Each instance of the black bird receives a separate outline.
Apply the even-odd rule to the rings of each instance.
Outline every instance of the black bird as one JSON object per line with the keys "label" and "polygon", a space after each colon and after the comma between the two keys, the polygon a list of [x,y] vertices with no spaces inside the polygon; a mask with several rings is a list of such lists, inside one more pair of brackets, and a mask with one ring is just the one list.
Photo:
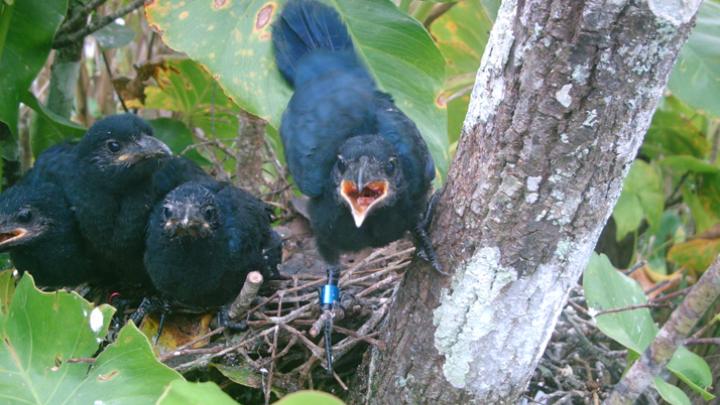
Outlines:
{"label": "black bird", "polygon": [[101,260],[101,269],[110,280],[126,285],[149,284],[142,262],[146,224],[153,204],[152,176],[171,153],[168,147],[153,136],[152,128],[142,119],[132,114],[123,114],[108,117],[96,122],[76,145],[64,147],[60,152],[45,160],[39,159],[38,163],[49,173],[48,178],[61,186],[74,211],[81,232],[93,256]]}
{"label": "black bird", "polygon": [[86,250],[73,213],[65,198],[61,188],[51,183],[39,180],[36,176],[37,171],[33,169],[20,183],[8,189],[0,195],[0,251],[4,252],[8,251],[15,266],[20,272],[30,271],[38,285],[51,287],[72,286],[95,279],[94,264]]}
{"label": "black bird", "polygon": [[[238,295],[248,273],[253,270],[260,270],[266,278],[277,278],[281,252],[280,239],[270,226],[270,217],[268,208],[263,202],[241,189],[207,178],[202,180],[186,182],[173,190],[155,207],[149,220],[146,244],[145,265],[153,284],[168,304],[191,310],[204,310],[220,307],[230,302]],[[221,318],[227,326],[229,321],[225,311],[221,311]]]}
{"label": "black bird", "polygon": [[[280,132],[290,172],[301,192],[310,197],[309,212],[319,251],[329,266],[328,283],[321,292],[321,303],[328,311],[336,304],[339,293],[337,287],[339,257],[342,252],[382,246],[403,237],[408,230],[414,235],[419,253],[440,271],[426,228],[432,211],[429,199],[435,168],[427,147],[414,123],[396,107],[390,95],[379,91],[371,75],[355,53],[352,41],[337,12],[330,7],[314,0],[289,0],[273,27],[273,41],[278,68],[288,83],[294,87],[294,93],[283,116]],[[326,326],[326,345],[329,353],[329,337]],[[330,355],[327,362],[332,368]]]}

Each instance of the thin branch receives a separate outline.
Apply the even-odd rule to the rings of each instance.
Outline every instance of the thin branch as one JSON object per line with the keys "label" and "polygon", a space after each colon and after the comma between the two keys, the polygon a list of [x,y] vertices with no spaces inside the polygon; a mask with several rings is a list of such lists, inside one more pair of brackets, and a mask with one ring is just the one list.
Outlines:
{"label": "thin branch", "polygon": [[68,34],[76,25],[82,23],[85,18],[93,11],[105,3],[108,0],[91,0],[77,11],[77,13],[71,18],[63,22],[59,29],[58,28],[57,36],[64,35]]}
{"label": "thin branch", "polygon": [[[100,53],[111,83],[113,82],[113,76],[110,64],[106,54],[106,50],[100,49]],[[114,85],[112,85],[114,91],[120,102],[123,109],[126,114],[130,111],[124,101],[123,97]]]}
{"label": "thin branch", "polygon": [[132,2],[110,14],[99,19],[95,22],[77,31],[70,33],[58,35],[53,42],[53,48],[57,49],[65,47],[82,40],[87,36],[99,30],[113,22],[114,20],[123,16],[143,6],[145,0],[133,0]]}
{"label": "thin branch", "polygon": [[640,304],[625,306],[626,307],[615,308],[599,311],[594,315],[597,317],[603,315],[628,311],[645,308],[653,308],[667,306],[669,305],[665,303],[648,303],[646,304]]}
{"label": "thin branch", "polygon": [[615,387],[605,403],[609,405],[626,404],[632,404],[647,388],[651,384],[654,377],[659,375],[677,349],[687,337],[693,328],[720,294],[720,256],[715,261],[694,286],[680,306],[672,313],[669,319],[663,326],[650,346],[645,351],[640,359],[634,363],[630,369]]}

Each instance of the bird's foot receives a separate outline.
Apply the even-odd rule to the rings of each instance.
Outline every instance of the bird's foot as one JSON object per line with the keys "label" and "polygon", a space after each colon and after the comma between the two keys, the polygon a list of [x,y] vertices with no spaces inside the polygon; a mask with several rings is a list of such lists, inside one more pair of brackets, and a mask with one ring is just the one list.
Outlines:
{"label": "bird's foot", "polygon": [[428,201],[425,211],[418,225],[421,228],[427,233],[429,233],[431,224],[434,217],[435,209],[439,201],[440,197],[440,190],[434,192]]}
{"label": "bird's foot", "polygon": [[223,327],[227,330],[230,330],[236,332],[244,331],[248,329],[247,321],[243,320],[237,321],[232,319],[229,314],[229,309],[226,307],[222,307],[218,312],[216,317],[217,327]]}
{"label": "bird's foot", "polygon": [[323,315],[325,316],[325,321],[323,326],[324,332],[324,338],[326,355],[327,367],[328,374],[332,376],[333,374],[333,359],[332,340],[333,318],[333,314],[331,309],[326,311]]}
{"label": "bird's foot", "polygon": [[417,224],[413,233],[416,240],[416,250],[418,257],[429,263],[436,272],[444,276],[449,276],[450,274],[444,271],[438,260],[430,238],[427,232],[423,227],[422,224]]}
{"label": "bird's foot", "polygon": [[155,297],[145,297],[140,304],[134,313],[130,316],[130,320],[134,322],[138,327],[146,315],[159,312],[160,316],[157,333],[153,338],[153,344],[157,344],[158,341],[163,331],[167,315],[171,312],[171,304],[167,301],[161,298]]}
{"label": "bird's foot", "polygon": [[336,265],[331,265],[327,270],[327,283],[321,287],[319,293],[320,305],[323,312],[322,316],[325,320],[323,325],[325,346],[327,363],[327,371],[331,376],[333,372],[332,333],[333,325],[334,311],[339,304],[340,298],[340,290],[338,285],[340,273],[340,267]]}

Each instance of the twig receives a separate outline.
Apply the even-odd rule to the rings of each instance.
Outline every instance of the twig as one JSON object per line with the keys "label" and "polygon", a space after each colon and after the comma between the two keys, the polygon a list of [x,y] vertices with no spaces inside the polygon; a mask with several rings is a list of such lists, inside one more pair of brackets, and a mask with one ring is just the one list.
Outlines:
{"label": "twig", "polygon": [[597,317],[603,315],[628,311],[645,308],[653,308],[667,306],[669,305],[666,303],[649,303],[645,304],[641,304],[631,305],[625,307],[609,309],[601,311],[599,311],[594,315]]}
{"label": "twig", "polygon": [[[280,327],[277,324],[274,328],[272,350],[270,366],[265,394],[265,405],[269,405],[270,401],[270,397],[272,390],[272,386],[277,353],[278,337]],[[277,311],[277,316],[280,316],[282,309],[282,302],[283,294],[280,295],[280,300]],[[248,275],[248,282],[250,278]],[[262,281],[262,276],[260,278]]]}
{"label": "twig", "polygon": [[261,273],[257,271],[253,271],[248,274],[241,290],[237,297],[233,302],[228,310],[228,314],[232,320],[237,320],[242,314],[246,313],[256,296],[263,282],[263,277]]}
{"label": "twig", "polygon": [[[111,82],[111,84],[113,80],[113,76],[110,64],[106,54],[105,50],[101,49],[100,52],[103,62]],[[128,113],[130,111],[126,105],[122,96],[114,85],[112,85],[114,91],[120,102],[124,112]]]}
{"label": "twig", "polygon": [[77,11],[77,13],[71,18],[63,22],[58,31],[56,35],[62,35],[66,34],[76,25],[82,22],[91,12],[99,7],[108,0],[91,0]]}
{"label": "twig", "polygon": [[139,8],[144,4],[145,0],[133,0],[132,2],[110,14],[99,19],[94,23],[90,24],[79,30],[71,33],[63,34],[58,35],[53,42],[53,48],[57,49],[68,46],[76,42],[81,40],[86,36],[95,32],[110,24],[116,19],[125,15]]}
{"label": "twig", "polygon": [[720,345],[720,338],[689,338],[685,340],[684,344],[689,345]]}
{"label": "twig", "polygon": [[616,386],[605,403],[610,405],[623,404],[631,404],[641,395],[652,382],[653,377],[658,376],[671,357],[699,320],[720,294],[720,258],[717,258],[714,262],[693,287],[679,307],[675,309],[654,340],[638,361],[637,360]]}

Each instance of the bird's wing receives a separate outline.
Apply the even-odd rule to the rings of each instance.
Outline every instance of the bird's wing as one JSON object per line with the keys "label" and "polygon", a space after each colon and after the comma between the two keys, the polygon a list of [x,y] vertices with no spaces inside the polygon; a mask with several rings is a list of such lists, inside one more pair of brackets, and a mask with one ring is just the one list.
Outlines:
{"label": "bird's wing", "polygon": [[229,238],[230,251],[234,254],[258,254],[257,261],[261,261],[261,245],[270,231],[270,220],[264,203],[246,191],[231,185],[226,185],[217,194],[217,199],[222,215],[223,220],[222,224]]}
{"label": "bird's wing", "polygon": [[348,137],[374,131],[374,121],[372,116],[374,85],[364,72],[348,71],[336,71],[332,74],[306,83],[298,87],[284,114],[281,129],[281,135],[290,172],[299,188],[303,193],[311,197],[319,196],[328,182],[332,167],[337,158],[338,149]]}
{"label": "bird's wing", "polygon": [[406,179],[411,183],[409,188],[415,192],[425,193],[435,176],[435,166],[431,155],[426,144],[414,122],[396,107],[389,94],[377,92],[375,102],[377,106],[376,115],[378,131],[386,140],[392,144],[402,161]]}

